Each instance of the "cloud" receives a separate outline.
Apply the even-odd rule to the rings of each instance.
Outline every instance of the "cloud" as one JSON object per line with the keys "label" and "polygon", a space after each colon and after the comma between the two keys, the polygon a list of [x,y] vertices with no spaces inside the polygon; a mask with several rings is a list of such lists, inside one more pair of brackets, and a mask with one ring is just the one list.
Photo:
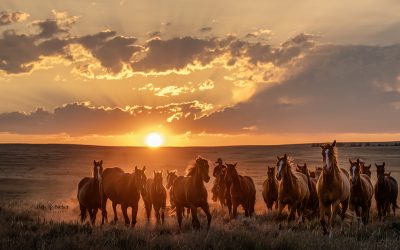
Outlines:
{"label": "cloud", "polygon": [[33,22],[33,25],[38,27],[39,28],[39,32],[37,35],[38,38],[50,38],[54,36],[64,34],[68,34],[73,24],[75,24],[79,17],[75,16],[70,16],[65,12],[58,12],[54,10],[52,11],[53,17],[45,20]]}
{"label": "cloud", "polygon": [[29,14],[24,12],[18,12],[20,11],[13,12],[1,11],[0,14],[0,26],[3,26],[8,25],[13,23],[22,22],[26,20],[29,16]]}
{"label": "cloud", "polygon": [[94,107],[88,102],[80,102],[67,104],[56,108],[53,112],[49,112],[41,108],[29,113],[17,112],[4,113],[0,114],[0,131],[4,132],[22,134],[53,134],[64,133],[73,136],[81,136],[94,134],[103,135],[114,135],[128,133],[133,131],[142,129],[149,125],[159,124],[165,126],[170,127],[171,131],[174,131],[172,123],[179,120],[184,119],[194,120],[200,117],[214,107],[210,104],[203,103],[196,101],[181,103],[172,103],[167,105],[154,107],[140,106],[120,108],[100,107]]}
{"label": "cloud", "polygon": [[210,32],[212,31],[212,27],[203,27],[199,30],[201,33],[205,33]]}
{"label": "cloud", "polygon": [[197,91],[203,91],[210,90],[214,88],[214,81],[208,79],[204,81],[197,84],[195,84],[191,82],[189,82],[180,86],[176,85],[170,85],[163,87],[159,87],[155,86],[151,83],[149,83],[142,87],[138,88],[139,91],[144,91],[146,90],[154,93],[155,96],[162,97],[169,97],[178,96],[184,94],[188,94],[193,93]]}

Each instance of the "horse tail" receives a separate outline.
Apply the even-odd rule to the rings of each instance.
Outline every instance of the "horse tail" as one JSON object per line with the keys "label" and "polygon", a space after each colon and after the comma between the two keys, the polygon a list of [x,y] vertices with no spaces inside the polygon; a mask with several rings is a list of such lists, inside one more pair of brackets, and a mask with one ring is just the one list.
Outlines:
{"label": "horse tail", "polygon": [[86,211],[87,211],[86,207],[84,207],[84,206],[80,204],[80,208],[81,212],[80,215],[81,223],[83,223],[86,219],[87,215]]}

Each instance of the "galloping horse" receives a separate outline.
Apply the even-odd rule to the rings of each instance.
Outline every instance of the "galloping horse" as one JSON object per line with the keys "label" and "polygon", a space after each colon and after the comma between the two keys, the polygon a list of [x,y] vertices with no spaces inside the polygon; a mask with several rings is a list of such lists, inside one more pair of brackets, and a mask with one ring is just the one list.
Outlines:
{"label": "galloping horse", "polygon": [[229,189],[230,199],[232,203],[232,218],[236,218],[237,214],[237,209],[240,204],[244,208],[246,217],[251,216],[254,212],[254,208],[256,196],[256,191],[254,183],[251,177],[238,175],[236,168],[237,163],[233,164],[226,164],[227,167],[225,177],[225,182],[229,185]]}
{"label": "galloping horse", "polygon": [[[365,174],[360,174],[362,165],[359,159],[354,162],[349,159],[350,165],[351,180],[350,199],[350,209],[355,210],[357,217],[361,216],[363,224],[365,225],[368,223],[372,197],[374,192],[374,190],[369,176]],[[359,212],[361,207],[361,213]]]}
{"label": "galloping horse", "polygon": [[[342,221],[345,217],[345,213],[348,207],[350,194],[350,184],[349,173],[345,170],[339,167],[337,161],[336,140],[331,144],[321,145],[324,165],[323,172],[319,178],[317,184],[317,191],[319,202],[320,222],[322,226],[324,234],[328,233],[327,227],[325,219],[325,215],[328,214],[330,227],[333,228],[335,218],[339,210],[339,206],[341,203],[341,215]],[[332,237],[332,230],[330,234]]]}
{"label": "galloping horse", "polygon": [[288,205],[290,211],[289,212],[288,221],[295,219],[295,215],[297,210],[299,217],[299,222],[304,221],[303,214],[304,210],[306,207],[310,194],[307,176],[302,173],[296,171],[292,171],[292,165],[288,158],[286,154],[282,157],[277,156],[277,179],[279,182],[278,203],[279,201],[278,210],[278,215],[280,216],[285,206]]}
{"label": "galloping horse", "polygon": [[176,208],[177,216],[179,227],[181,230],[181,226],[184,208],[186,207],[191,209],[192,219],[192,224],[195,229],[200,229],[200,223],[197,217],[197,207],[201,207],[206,214],[208,222],[207,228],[210,229],[211,220],[212,216],[209,210],[209,206],[207,200],[207,191],[205,187],[204,182],[208,183],[210,179],[209,174],[209,165],[207,160],[200,157],[198,157],[193,167],[189,168],[185,177],[178,177],[172,185],[172,189],[173,197]]}
{"label": "galloping horse", "polygon": [[386,213],[390,211],[390,205],[392,205],[392,209],[395,216],[395,211],[397,207],[398,186],[397,182],[389,173],[388,177],[385,172],[385,162],[382,163],[384,164],[380,165],[375,164],[377,171],[377,181],[375,185],[375,198],[377,206],[379,219],[382,220],[382,216],[386,218]]}
{"label": "galloping horse", "polygon": [[306,175],[307,177],[308,185],[310,192],[310,196],[308,200],[306,208],[311,211],[310,217],[312,217],[316,215],[318,211],[319,203],[316,188],[317,179],[315,177],[311,177],[311,175],[310,171],[309,171],[306,163],[303,164],[305,165],[301,165],[297,164],[298,171]]}
{"label": "galloping horse", "polygon": [[163,225],[164,223],[165,212],[166,206],[166,191],[163,185],[162,171],[158,172],[154,171],[154,179],[147,179],[145,189],[144,196],[142,196],[144,201],[147,218],[148,221],[150,221],[151,209],[154,208],[156,215],[157,224],[160,224],[160,218]]}
{"label": "galloping horse", "polygon": [[101,204],[99,188],[99,181],[101,180],[101,176],[103,171],[102,165],[103,161],[97,161],[93,160],[93,178],[86,177],[81,180],[78,185],[78,190],[77,197],[79,202],[81,214],[80,215],[82,224],[86,218],[86,211],[88,211],[90,218],[91,224],[94,225],[95,223],[96,215],[99,208],[101,208]]}
{"label": "galloping horse", "polygon": [[114,168],[108,168],[103,171],[101,185],[102,224],[104,224],[104,220],[107,219],[106,203],[108,198],[112,201],[114,216],[114,221],[118,221],[116,210],[116,205],[121,203],[121,207],[125,221],[127,227],[130,223],[127,213],[127,207],[132,207],[132,217],[131,226],[135,227],[138,208],[138,203],[140,198],[140,194],[144,192],[146,180],[145,167],[139,170],[136,166],[133,174],[126,173],[121,169],[116,167]]}
{"label": "galloping horse", "polygon": [[275,168],[273,167],[269,167],[268,165],[267,175],[267,179],[264,181],[263,186],[262,195],[268,209],[272,211],[273,205],[275,202],[275,209],[277,208],[278,204],[278,182],[275,177]]}

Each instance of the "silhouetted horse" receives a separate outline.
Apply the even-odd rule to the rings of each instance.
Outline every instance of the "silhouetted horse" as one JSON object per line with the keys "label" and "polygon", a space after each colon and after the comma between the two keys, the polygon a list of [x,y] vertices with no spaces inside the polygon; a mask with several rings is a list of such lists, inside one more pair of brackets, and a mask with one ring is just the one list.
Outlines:
{"label": "silhouetted horse", "polygon": [[[374,192],[374,190],[369,176],[365,174],[360,174],[361,170],[361,164],[359,159],[353,163],[349,158],[350,166],[351,179],[350,200],[350,209],[355,211],[357,216],[359,217],[361,216],[363,224],[365,225],[368,223],[372,197]],[[359,212],[361,208],[361,213]]]}
{"label": "silhouetted horse", "polygon": [[163,185],[162,171],[158,172],[154,171],[154,179],[147,179],[146,184],[145,190],[143,198],[145,206],[148,222],[150,218],[152,206],[154,208],[156,215],[157,224],[160,224],[160,217],[163,225],[164,223],[165,212],[166,206],[166,191]]}
{"label": "silhouetted horse", "polygon": [[[330,227],[333,228],[335,218],[340,208],[341,203],[341,217],[344,221],[346,211],[348,207],[350,194],[350,183],[349,174],[345,169],[339,168],[337,161],[336,140],[331,144],[321,145],[322,151],[322,156],[324,164],[323,173],[319,178],[317,184],[317,192],[319,200],[319,204],[320,222],[322,226],[324,234],[328,233],[327,227],[325,219],[325,215],[328,214]],[[332,230],[329,235],[332,236]]]}
{"label": "silhouetted horse", "polygon": [[177,217],[180,230],[181,229],[182,217],[184,208],[186,207],[191,209],[192,219],[192,224],[195,229],[200,228],[200,223],[197,217],[197,207],[201,207],[206,214],[208,222],[208,230],[210,227],[212,217],[209,210],[209,206],[207,200],[207,191],[205,187],[204,182],[208,182],[210,180],[209,173],[209,165],[207,160],[200,157],[198,157],[195,162],[194,166],[188,169],[187,173],[185,177],[178,177],[172,185],[172,189],[174,202],[176,206]]}
{"label": "silhouetted horse", "polygon": [[308,186],[310,191],[310,195],[307,204],[306,208],[312,213],[308,214],[312,217],[315,216],[318,212],[319,203],[316,188],[317,178],[316,180],[315,175],[314,173],[314,177],[311,177],[310,171],[309,171],[306,163],[302,165],[297,164],[298,171],[306,175],[307,176]]}
{"label": "silhouetted horse", "polygon": [[116,204],[121,204],[121,207],[126,225],[131,224],[127,212],[127,208],[132,207],[132,217],[131,226],[135,227],[138,208],[138,204],[140,197],[140,193],[144,192],[146,180],[145,167],[141,170],[136,167],[133,173],[126,173],[121,169],[116,167],[114,168],[108,168],[103,171],[101,184],[102,218],[102,224],[104,224],[104,220],[107,219],[107,214],[106,207],[107,199],[111,199],[114,213],[114,221],[118,220],[116,209]]}
{"label": "silhouetted horse", "polygon": [[368,175],[371,179],[371,174],[370,167],[371,169],[371,164],[367,166],[366,166],[364,162],[360,162],[360,167],[361,167],[360,171],[362,175],[363,174]]}
{"label": "silhouetted horse", "polygon": [[215,163],[219,164],[215,166],[213,170],[213,175],[215,179],[211,192],[212,191],[212,199],[215,203],[218,199],[219,200],[222,207],[226,206],[225,192],[226,194],[226,186],[224,180],[223,181],[226,170],[226,166],[223,163],[221,158],[218,158],[218,159]]}
{"label": "silhouetted horse", "polygon": [[288,158],[286,154],[282,157],[277,157],[277,180],[279,181],[278,202],[278,215],[281,216],[283,209],[287,204],[289,208],[289,212],[288,221],[295,219],[296,210],[299,217],[299,222],[304,221],[303,214],[305,207],[306,209],[307,204],[310,194],[308,183],[307,176],[302,173],[296,171],[292,171],[292,165]]}
{"label": "silhouetted horse", "polygon": [[380,165],[375,164],[377,171],[377,181],[375,185],[375,198],[377,206],[379,219],[382,220],[382,217],[386,217],[386,213],[390,211],[390,205],[392,205],[393,214],[395,215],[395,211],[397,207],[398,186],[397,181],[393,177],[389,176],[385,176],[385,162],[382,163],[384,164]]}
{"label": "silhouetted horse", "polygon": [[93,226],[95,223],[96,215],[98,211],[101,207],[100,193],[99,188],[99,181],[101,180],[101,176],[103,171],[102,165],[103,161],[97,161],[93,160],[93,178],[86,177],[81,180],[78,185],[78,190],[77,197],[79,202],[81,214],[80,215],[82,224],[85,220],[87,215],[86,210],[89,214],[91,223]]}
{"label": "silhouetted horse", "polygon": [[232,217],[236,219],[237,213],[237,209],[240,204],[244,208],[246,217],[250,216],[254,213],[255,199],[256,195],[256,191],[254,183],[251,177],[247,176],[242,176],[237,173],[236,167],[237,163],[233,164],[226,164],[227,167],[225,177],[225,182],[229,185],[229,189],[230,199],[232,203]]}
{"label": "silhouetted horse", "polygon": [[275,177],[275,168],[273,167],[269,167],[268,165],[267,175],[267,179],[264,181],[263,186],[262,195],[268,209],[271,211],[275,202],[275,210],[278,206],[278,182]]}

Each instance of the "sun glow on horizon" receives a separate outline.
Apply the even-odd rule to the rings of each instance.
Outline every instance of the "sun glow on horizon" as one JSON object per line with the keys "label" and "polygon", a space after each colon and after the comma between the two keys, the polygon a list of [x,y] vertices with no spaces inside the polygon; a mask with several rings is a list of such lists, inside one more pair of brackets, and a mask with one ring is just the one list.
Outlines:
{"label": "sun glow on horizon", "polygon": [[164,139],[162,135],[161,134],[156,132],[149,133],[146,137],[145,141],[147,146],[150,147],[154,148],[159,147],[164,143]]}

